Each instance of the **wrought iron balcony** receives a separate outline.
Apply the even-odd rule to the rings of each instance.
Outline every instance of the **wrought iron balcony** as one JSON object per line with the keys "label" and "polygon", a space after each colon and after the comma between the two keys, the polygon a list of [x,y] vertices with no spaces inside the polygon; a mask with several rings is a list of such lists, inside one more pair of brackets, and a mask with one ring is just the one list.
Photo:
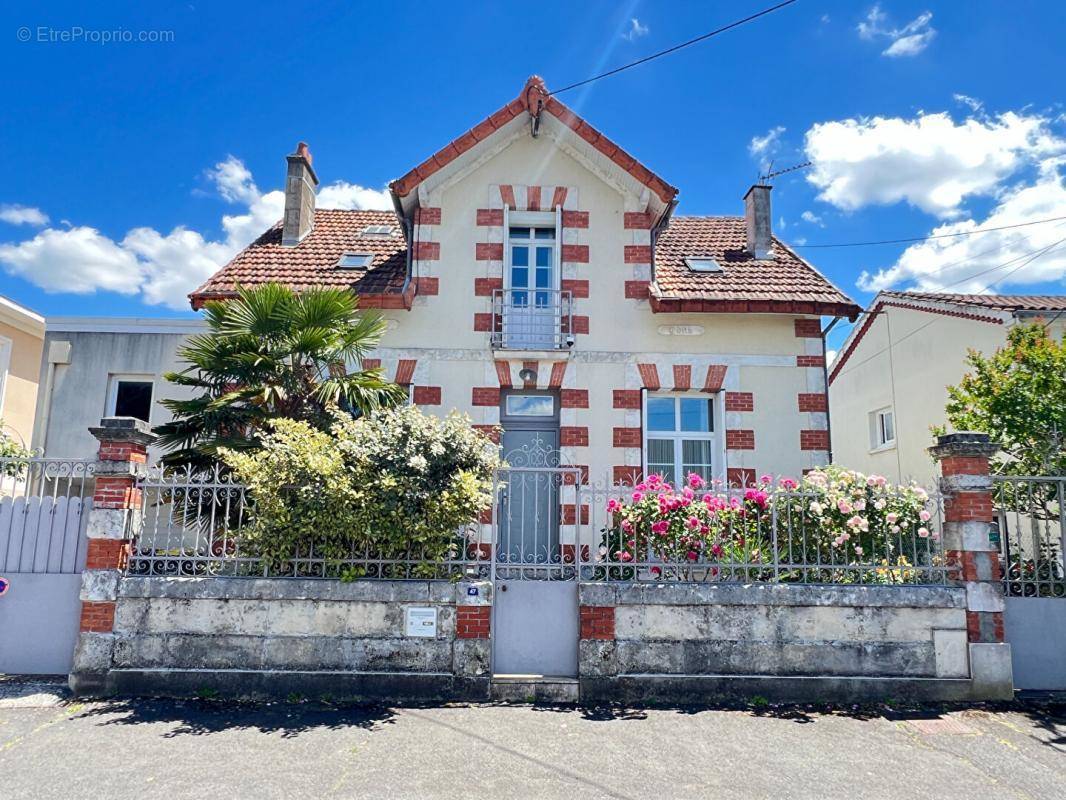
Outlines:
{"label": "wrought iron balcony", "polygon": [[570,291],[543,289],[513,288],[493,291],[492,304],[492,325],[490,333],[491,346],[495,349],[538,351],[568,349],[574,345],[572,299]]}

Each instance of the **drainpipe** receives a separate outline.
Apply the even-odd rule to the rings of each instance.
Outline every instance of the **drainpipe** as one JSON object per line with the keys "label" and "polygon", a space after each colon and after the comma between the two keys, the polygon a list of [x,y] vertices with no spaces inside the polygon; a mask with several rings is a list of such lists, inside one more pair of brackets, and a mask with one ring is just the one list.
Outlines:
{"label": "drainpipe", "polygon": [[667,227],[674,211],[678,205],[678,201],[675,197],[668,205],[659,219],[651,229],[650,234],[650,266],[651,272],[650,279],[653,284],[655,280],[655,251],[657,239],[661,231]]}
{"label": "drainpipe", "polygon": [[827,403],[826,410],[826,424],[827,436],[829,445],[828,456],[830,464],[834,463],[833,452],[833,443],[829,397],[828,363],[825,358],[826,348],[826,337],[832,330],[840,320],[841,316],[836,316],[826,328],[821,331],[821,336],[823,356],[823,380],[825,388],[826,398]]}
{"label": "drainpipe", "polygon": [[401,223],[407,245],[405,278],[400,295],[404,298],[405,307],[410,310],[411,306],[407,304],[407,292],[412,281],[414,233],[413,228],[410,220],[405,216],[401,201],[393,191],[392,196],[394,208]]}

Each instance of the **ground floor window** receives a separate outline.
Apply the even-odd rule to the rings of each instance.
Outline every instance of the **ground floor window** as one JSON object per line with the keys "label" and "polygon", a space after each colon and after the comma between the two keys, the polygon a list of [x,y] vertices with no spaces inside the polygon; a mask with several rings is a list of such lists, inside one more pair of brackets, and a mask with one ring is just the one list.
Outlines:
{"label": "ground floor window", "polygon": [[644,461],[646,474],[660,473],[673,484],[693,471],[709,481],[713,476],[715,431],[713,395],[701,394],[648,393],[645,398],[644,419]]}

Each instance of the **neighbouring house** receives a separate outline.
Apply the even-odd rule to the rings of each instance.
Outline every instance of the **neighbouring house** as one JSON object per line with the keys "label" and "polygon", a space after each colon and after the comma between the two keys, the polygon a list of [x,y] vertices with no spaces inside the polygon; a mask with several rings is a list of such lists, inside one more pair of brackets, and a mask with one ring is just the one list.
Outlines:
{"label": "neighbouring house", "polygon": [[487,429],[502,424],[504,456],[578,467],[593,480],[630,481],[644,471],[676,476],[691,471],[736,484],[750,483],[760,473],[795,475],[831,460],[821,317],[855,317],[861,309],[771,232],[770,185],[753,185],[743,197],[744,216],[676,216],[677,190],[548,93],[541,79],[532,77],[519,96],[390,184],[395,211],[316,209],[316,173],[306,144],[288,157],[284,218],[190,295],[194,309],[210,299],[233,297],[237,287],[276,281],[298,289],[314,286],[351,287],[365,308],[381,309],[390,326],[379,350],[363,363],[382,366],[387,377],[410,387],[412,402],[435,412],[463,411]]}
{"label": "neighbouring house", "polygon": [[42,316],[0,295],[0,431],[25,448],[30,446],[38,387],[39,365],[45,331],[45,321]]}
{"label": "neighbouring house", "polygon": [[933,483],[937,468],[926,450],[934,440],[929,428],[946,424],[947,387],[958,383],[967,370],[965,359],[969,347],[988,354],[1006,343],[1007,331],[1015,325],[1045,320],[1052,335],[1059,339],[1066,330],[1066,296],[967,295],[943,293],[882,291],[872,302],[859,323],[852,330],[829,370],[830,400],[835,460],[860,471],[882,474],[894,481],[914,479],[926,486]]}
{"label": "neighbouring house", "polygon": [[33,435],[33,447],[42,451],[46,457],[69,459],[94,458],[98,443],[87,429],[104,416],[131,416],[156,425],[170,420],[170,414],[158,401],[164,397],[179,397],[184,390],[165,381],[163,374],[182,368],[176,352],[188,336],[205,329],[201,320],[174,319],[68,317],[48,318],[43,334],[43,354],[40,345],[34,357],[34,374],[40,373],[42,388],[37,399],[36,423]]}

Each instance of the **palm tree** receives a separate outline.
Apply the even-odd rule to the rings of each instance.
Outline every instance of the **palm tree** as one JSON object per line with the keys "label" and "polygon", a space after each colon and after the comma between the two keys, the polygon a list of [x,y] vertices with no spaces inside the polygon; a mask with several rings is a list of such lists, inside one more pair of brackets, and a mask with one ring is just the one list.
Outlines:
{"label": "palm tree", "polygon": [[357,314],[358,298],[346,289],[315,288],[299,293],[274,283],[238,290],[236,299],[207,302],[204,315],[210,331],[192,337],[177,354],[189,365],[180,372],[165,374],[165,378],[176,385],[202,390],[197,396],[187,400],[165,399],[161,403],[172,412],[173,421],[155,428],[161,445],[169,451],[162,461],[169,466],[208,467],[215,463],[219,448],[242,449],[255,448],[268,420],[285,416],[325,428],[330,424],[329,408],[333,406],[364,414],[377,409],[397,405],[407,397],[403,388],[386,380],[380,369],[361,369],[348,373],[345,365],[360,363],[361,358],[376,347],[385,329],[385,322],[377,312]]}

